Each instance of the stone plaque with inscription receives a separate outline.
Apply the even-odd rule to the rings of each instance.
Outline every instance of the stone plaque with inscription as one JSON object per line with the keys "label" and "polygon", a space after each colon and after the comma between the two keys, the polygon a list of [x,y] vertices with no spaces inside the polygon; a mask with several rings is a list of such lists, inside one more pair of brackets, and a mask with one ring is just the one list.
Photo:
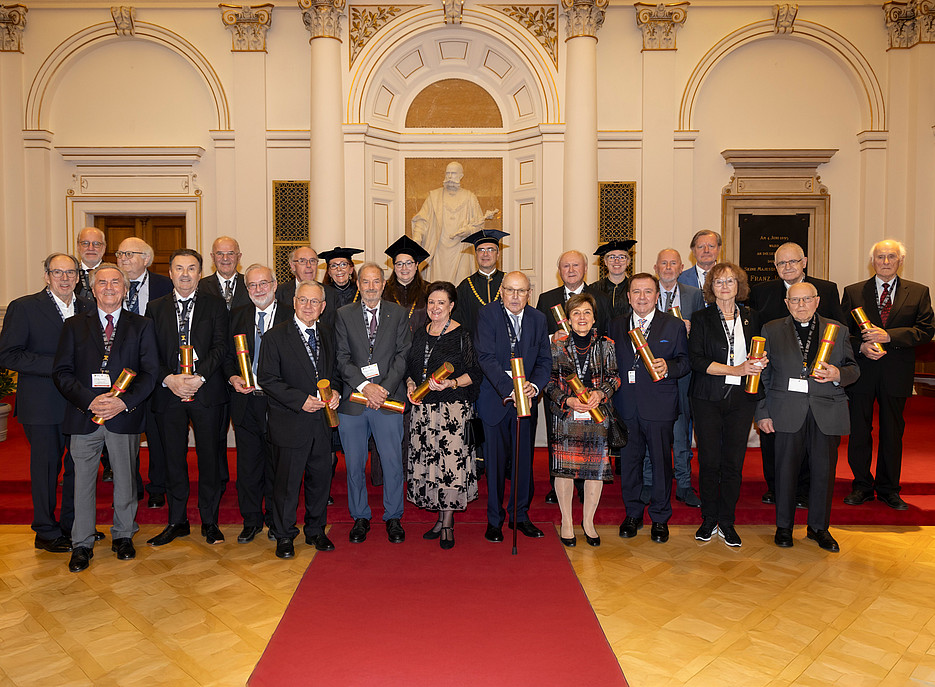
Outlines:
{"label": "stone plaque with inscription", "polygon": [[774,253],[779,246],[787,242],[793,242],[803,247],[807,258],[810,214],[790,214],[776,215],[754,214],[739,214],[739,264],[747,273],[750,284],[777,278],[774,262]]}

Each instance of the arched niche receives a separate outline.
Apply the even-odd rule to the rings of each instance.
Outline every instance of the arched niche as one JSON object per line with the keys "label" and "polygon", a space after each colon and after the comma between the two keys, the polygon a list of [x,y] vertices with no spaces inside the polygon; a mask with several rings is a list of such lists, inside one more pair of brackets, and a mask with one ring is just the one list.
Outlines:
{"label": "arched niche", "polygon": [[412,101],[406,114],[405,123],[406,128],[503,128],[503,119],[499,108],[490,94],[481,87],[468,80],[450,78],[433,82],[420,91]]}

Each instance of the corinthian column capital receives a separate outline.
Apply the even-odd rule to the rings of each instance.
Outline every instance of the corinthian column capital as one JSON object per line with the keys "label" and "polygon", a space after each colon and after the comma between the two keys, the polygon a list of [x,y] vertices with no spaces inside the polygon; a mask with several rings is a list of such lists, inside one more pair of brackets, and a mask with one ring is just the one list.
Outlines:
{"label": "corinthian column capital", "polygon": [[906,2],[893,1],[884,3],[883,7],[888,35],[888,48],[910,48],[919,43],[928,43],[935,42],[935,0],[910,0]]}
{"label": "corinthian column capital", "polygon": [[310,41],[316,38],[325,37],[341,40],[341,21],[347,0],[298,0],[298,5],[303,11],[303,21],[310,34]]}
{"label": "corinthian column capital", "polygon": [[670,4],[659,3],[653,4],[639,2],[634,4],[636,12],[636,21],[642,32],[643,42],[643,50],[647,51],[656,50],[675,50],[677,29],[683,25],[687,17],[687,8],[690,2],[682,2]]}
{"label": "corinthian column capital", "polygon": [[22,38],[26,23],[26,14],[28,10],[24,5],[15,4],[13,5],[0,5],[0,52],[22,52]]}
{"label": "corinthian column capital", "polygon": [[583,36],[596,38],[598,32],[604,21],[605,13],[609,0],[562,0],[562,4],[566,18],[566,41],[572,38]]}
{"label": "corinthian column capital", "polygon": [[254,6],[244,6],[228,4],[219,4],[222,11],[222,23],[232,32],[232,52],[266,52],[266,35],[271,23],[271,17],[274,5],[266,4]]}

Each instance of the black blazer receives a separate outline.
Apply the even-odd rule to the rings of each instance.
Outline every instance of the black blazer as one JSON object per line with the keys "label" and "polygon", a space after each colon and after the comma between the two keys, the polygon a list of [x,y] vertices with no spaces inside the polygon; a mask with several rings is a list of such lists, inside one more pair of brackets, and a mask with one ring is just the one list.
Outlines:
{"label": "black blazer", "polygon": [[[58,425],[63,421],[66,403],[53,381],[54,360],[59,337],[64,325],[61,315],[46,289],[37,293],[21,297],[11,302],[7,309],[0,338],[0,366],[19,372],[16,399],[16,415],[21,424],[41,424]],[[94,302],[76,298],[75,309],[76,316],[95,308]]]}
{"label": "black blazer", "polygon": [[290,315],[289,320],[279,324],[267,332],[263,339],[258,369],[259,382],[269,399],[268,410],[268,425],[272,442],[278,446],[296,448],[310,445],[315,434],[321,437],[330,436],[331,430],[326,421],[325,413],[321,410],[310,413],[301,410],[309,395],[318,396],[317,382],[323,379],[329,380],[334,393],[341,393],[341,382],[336,373],[334,341],[322,329],[319,322],[319,356],[317,372],[308,355],[308,350]]}
{"label": "black blazer", "polygon": [[[785,303],[787,289],[782,279],[775,279],[757,283],[751,286],[750,296],[746,304],[759,312],[761,324],[765,324],[775,319],[782,319],[789,315],[789,311]],[[842,308],[837,286],[834,282],[816,278],[806,275],[803,281],[815,285],[820,299],[817,313],[821,316],[841,322],[846,322],[845,314]]]}
{"label": "black blazer", "polygon": [[895,295],[885,329],[891,338],[890,342],[882,345],[887,352],[879,361],[873,361],[858,352],[862,341],[859,327],[851,314],[853,308],[862,307],[870,322],[878,327],[883,327],[876,298],[875,278],[845,287],[842,305],[847,314],[845,321],[850,328],[851,344],[861,371],[860,379],[848,389],[848,393],[873,393],[879,383],[885,393],[898,397],[909,397],[912,393],[915,358],[915,347],[931,341],[935,332],[930,294],[927,286],[898,278]]}
{"label": "black blazer", "polygon": [[[190,340],[198,356],[194,373],[204,376],[206,381],[194,396],[193,401],[209,407],[223,404],[228,401],[228,388],[225,365],[231,340],[229,333],[229,319],[225,301],[199,291],[192,316]],[[166,376],[177,373],[179,361],[178,319],[172,293],[148,303],[147,316],[154,320],[159,358],[159,367],[153,399],[154,411],[164,410],[170,402],[179,400],[172,391],[162,384]]]}
{"label": "black blazer", "polygon": [[[597,311],[594,315],[598,335],[603,336],[607,334],[612,315],[610,301],[605,293],[594,284],[586,284],[583,291],[592,295],[595,299],[597,306]],[[550,309],[559,303],[564,307],[567,301],[564,297],[564,284],[554,289],[542,293],[537,301],[536,309],[543,313],[546,317],[548,332],[550,336],[560,329]]]}
{"label": "black blazer", "polygon": [[[92,401],[107,390],[92,387],[92,374],[99,373],[104,353],[103,331],[97,308],[67,320],[59,340],[55,361],[54,380],[57,387],[68,402],[62,429],[65,434],[89,434],[99,427],[91,421],[94,414],[88,408]],[[114,384],[124,367],[134,370],[137,374],[121,398],[127,406],[127,412],[121,413],[104,424],[111,432],[122,434],[138,434],[144,431],[145,419],[143,404],[153,391],[158,370],[158,356],[153,322],[147,318],[123,310],[120,314],[107,367],[110,383]]]}
{"label": "black blazer", "polygon": [[[235,287],[231,302],[230,311],[251,304],[242,273],[237,272],[234,277],[235,283]],[[198,289],[200,293],[207,293],[224,300],[217,274],[212,274],[201,279],[199,283]]]}
{"label": "black blazer", "polygon": [[[688,337],[689,358],[692,370],[689,394],[692,398],[714,401],[724,399],[731,387],[725,383],[723,376],[711,375],[706,372],[712,362],[727,364],[729,351],[727,336],[724,331],[717,305],[713,304],[694,313],[691,319],[691,331]],[[738,305],[742,327],[742,332],[748,355],[751,349],[751,337],[760,335],[761,325],[759,313],[743,305]],[[761,387],[756,395],[749,395],[752,400],[761,397],[763,392]]]}

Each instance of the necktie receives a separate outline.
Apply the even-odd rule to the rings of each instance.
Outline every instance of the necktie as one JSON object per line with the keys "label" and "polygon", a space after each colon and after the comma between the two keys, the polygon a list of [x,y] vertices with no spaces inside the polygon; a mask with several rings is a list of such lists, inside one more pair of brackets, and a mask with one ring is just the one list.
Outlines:
{"label": "necktie", "polygon": [[370,337],[373,338],[376,336],[377,328],[377,313],[376,309],[367,308],[367,311],[370,317],[368,332]]}
{"label": "necktie", "polygon": [[254,358],[252,368],[255,377],[257,373],[259,352],[263,334],[265,330],[265,321],[266,313],[261,310],[258,314],[259,318],[259,322],[258,322],[255,335],[254,352]]}
{"label": "necktie", "polygon": [[670,292],[667,292],[665,296],[665,305],[663,309],[664,312],[668,312],[672,305],[674,298],[674,290]]}
{"label": "necktie", "polygon": [[316,330],[312,328],[307,328],[305,331],[308,337],[309,346],[312,352],[316,359],[318,356],[318,345],[316,333]]}
{"label": "necktie", "polygon": [[112,342],[114,331],[113,318],[113,314],[107,314],[105,318],[107,322],[104,331],[105,340],[108,344]]}
{"label": "necktie", "polygon": [[517,340],[521,340],[521,334],[522,330],[521,328],[521,324],[518,314],[510,313],[511,320]]}
{"label": "necktie", "polygon": [[181,308],[179,318],[179,332],[181,345],[187,345],[189,336],[189,324],[188,315],[189,307],[191,304],[191,299],[187,299],[179,302]]}
{"label": "necktie", "polygon": [[707,271],[706,270],[702,270],[701,279],[701,283],[699,284],[699,288],[703,288],[704,284],[706,280]]}
{"label": "necktie", "polygon": [[89,270],[82,268],[81,271],[81,280],[84,290],[91,292],[91,289],[89,281]]}
{"label": "necktie", "polygon": [[228,309],[230,309],[232,297],[232,280],[226,280],[224,283],[224,298]]}
{"label": "necktie", "polygon": [[140,287],[140,281],[130,281],[128,300],[129,311],[135,314],[139,314],[139,302],[138,291]]}
{"label": "necktie", "polygon": [[639,318],[638,321],[638,326],[644,335],[645,337],[646,329],[645,331],[645,327],[647,320],[644,318]]}
{"label": "necktie", "polygon": [[880,299],[879,309],[882,323],[885,328],[888,318],[891,309],[890,286],[889,282],[882,285],[882,291]]}

